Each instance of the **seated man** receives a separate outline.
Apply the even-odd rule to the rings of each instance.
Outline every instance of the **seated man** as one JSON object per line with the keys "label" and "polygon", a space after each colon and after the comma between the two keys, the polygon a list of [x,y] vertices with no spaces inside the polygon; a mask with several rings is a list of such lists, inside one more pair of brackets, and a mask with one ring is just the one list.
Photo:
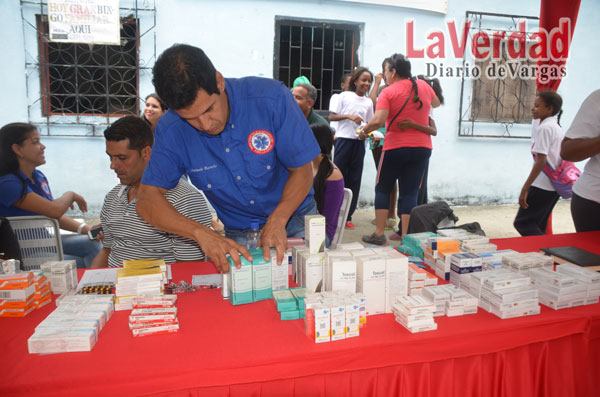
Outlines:
{"label": "seated man", "polygon": [[[150,127],[141,117],[127,116],[116,121],[105,130],[106,150],[111,162],[110,166],[116,173],[121,182],[106,195],[101,214],[101,220],[104,236],[103,248],[93,261],[91,267],[121,267],[123,260],[150,258],[163,258],[167,263],[204,260],[206,256],[195,241],[165,232],[154,228],[139,217],[136,210],[138,191],[142,176],[152,151],[153,135]],[[166,193],[166,198],[180,213],[210,228],[211,216],[203,195],[186,181],[180,179],[177,185]]]}
{"label": "seated man", "polygon": [[317,98],[317,90],[313,85],[305,83],[299,83],[292,88],[292,93],[296,102],[310,125],[322,125],[326,126],[333,132],[327,120],[314,111],[313,107]]}

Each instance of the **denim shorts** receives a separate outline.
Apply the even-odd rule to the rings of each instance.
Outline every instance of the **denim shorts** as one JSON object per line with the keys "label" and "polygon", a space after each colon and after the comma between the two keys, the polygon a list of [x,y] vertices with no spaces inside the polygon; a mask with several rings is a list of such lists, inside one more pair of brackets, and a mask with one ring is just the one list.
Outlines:
{"label": "denim shorts", "polygon": [[[286,226],[286,233],[288,238],[293,237],[304,237],[304,217],[307,215],[311,215],[318,214],[316,203],[313,197],[311,199],[304,209],[292,215]],[[238,230],[240,229],[229,229],[225,227],[225,236],[235,241],[242,246],[246,246],[246,236],[249,229]],[[262,230],[264,224],[259,226]]]}

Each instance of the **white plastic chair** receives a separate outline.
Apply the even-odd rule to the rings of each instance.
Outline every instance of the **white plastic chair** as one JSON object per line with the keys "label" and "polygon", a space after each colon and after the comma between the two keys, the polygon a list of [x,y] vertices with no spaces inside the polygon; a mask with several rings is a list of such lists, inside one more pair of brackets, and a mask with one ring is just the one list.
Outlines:
{"label": "white plastic chair", "polygon": [[336,230],[333,239],[330,243],[330,248],[336,248],[338,244],[342,242],[345,225],[353,195],[351,190],[347,188],[344,188],[344,193],[337,224]]}
{"label": "white plastic chair", "polygon": [[32,216],[12,217],[7,218],[19,243],[23,261],[20,269],[27,270],[39,269],[41,264],[48,261],[57,261],[65,259],[64,258],[58,220],[39,215]]}

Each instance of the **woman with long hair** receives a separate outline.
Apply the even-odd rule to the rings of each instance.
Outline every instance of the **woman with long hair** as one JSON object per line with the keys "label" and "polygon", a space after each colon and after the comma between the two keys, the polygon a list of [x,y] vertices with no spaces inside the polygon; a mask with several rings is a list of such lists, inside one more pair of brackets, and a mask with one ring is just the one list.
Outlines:
{"label": "woman with long hair", "polygon": [[397,180],[400,180],[399,195],[403,199],[400,211],[403,237],[407,232],[411,209],[416,206],[419,187],[425,167],[432,151],[431,135],[416,128],[401,129],[395,122],[400,116],[400,120],[407,119],[424,126],[429,126],[429,114],[431,107],[438,107],[440,102],[429,84],[412,76],[410,62],[403,54],[395,54],[383,61],[383,72],[387,87],[381,93],[377,101],[375,114],[371,121],[359,131],[360,139],[366,139],[370,133],[385,124],[387,133],[379,166],[375,200],[376,218],[376,231],[370,235],[363,236],[363,241],[372,244],[384,245],[387,240],[384,233],[389,203],[389,195]]}
{"label": "woman with long hair", "polygon": [[64,193],[61,197],[54,199],[50,189],[48,181],[45,176],[37,167],[46,163],[44,153],[45,147],[41,142],[39,133],[34,125],[23,123],[10,123],[0,129],[0,193],[0,215],[5,217],[41,215],[57,219],[62,229],[78,234],[62,236],[63,249],[66,259],[75,259],[79,268],[89,266],[95,256],[101,249],[99,241],[90,241],[87,234],[91,226],[76,221],[65,214],[69,208],[73,209],[75,204],[83,212],[87,212],[87,203],[81,195],[71,191]]}
{"label": "woman with long hair", "polygon": [[151,126],[153,132],[155,131],[156,125],[161,116],[169,109],[166,105],[160,98],[156,93],[152,93],[145,97],[145,105],[142,118]]}
{"label": "woman with long hair", "polygon": [[337,228],[337,224],[344,193],[344,179],[342,173],[330,159],[333,143],[333,137],[330,130],[327,126],[312,124],[311,128],[319,145],[321,152],[312,162],[314,180],[313,185],[315,193],[314,196],[317,206],[318,212],[325,217],[326,223],[327,247],[335,235]]}
{"label": "woman with long hair", "polygon": [[335,110],[329,115],[329,120],[339,122],[335,134],[335,154],[334,161],[344,176],[345,187],[352,190],[353,196],[348,215],[346,227],[351,228],[355,227],[351,220],[356,207],[360,191],[365,151],[365,144],[356,133],[357,129],[373,118],[373,101],[367,96],[373,80],[373,74],[366,68],[359,67],[352,72],[349,84],[349,90],[341,93]]}

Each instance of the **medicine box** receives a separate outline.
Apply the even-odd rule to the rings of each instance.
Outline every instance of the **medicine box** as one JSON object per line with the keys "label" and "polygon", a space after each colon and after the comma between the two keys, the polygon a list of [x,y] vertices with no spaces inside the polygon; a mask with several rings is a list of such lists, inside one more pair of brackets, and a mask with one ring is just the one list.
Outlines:
{"label": "medicine box", "polygon": [[235,267],[234,263],[231,257],[228,257],[230,268],[228,274],[228,282],[230,293],[230,297],[229,301],[234,305],[244,304],[253,302],[253,286],[252,263],[248,261],[242,256],[240,255],[241,266],[239,269]]}
{"label": "medicine box", "polygon": [[277,290],[272,293],[278,312],[297,310],[298,309],[297,302],[290,290]]}
{"label": "medicine box", "polygon": [[326,226],[326,221],[324,216],[320,215],[308,215],[304,217],[305,223],[305,234],[306,246],[308,247],[311,254],[320,253],[325,252]]}
{"label": "medicine box", "polygon": [[262,248],[249,250],[253,258],[252,265],[252,287],[253,301],[255,302],[272,298],[272,260],[267,262],[264,258]]}
{"label": "medicine box", "polygon": [[357,273],[356,280],[356,291],[364,294],[367,299],[367,303],[366,307],[368,315],[380,314],[385,312],[386,292],[386,260],[382,257],[371,254],[371,256],[358,257],[356,260]]}

